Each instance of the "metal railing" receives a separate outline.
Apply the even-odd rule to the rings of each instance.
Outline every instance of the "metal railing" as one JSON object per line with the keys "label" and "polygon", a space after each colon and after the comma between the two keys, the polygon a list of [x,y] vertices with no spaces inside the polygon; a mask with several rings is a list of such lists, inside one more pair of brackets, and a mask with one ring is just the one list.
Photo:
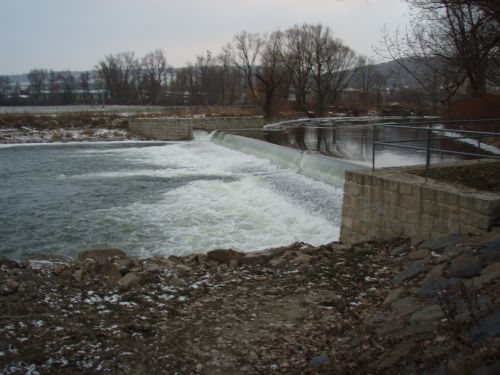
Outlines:
{"label": "metal railing", "polygon": [[[376,162],[376,146],[382,146],[406,149],[420,151],[425,151],[425,176],[427,177],[431,162],[431,154],[437,153],[462,156],[473,158],[486,158],[500,160],[500,154],[491,153],[480,153],[482,139],[489,137],[500,137],[500,131],[486,131],[466,130],[456,127],[459,125],[470,125],[493,124],[495,125],[494,129],[500,130],[500,119],[486,119],[482,120],[471,120],[445,121],[435,120],[422,122],[377,124],[373,126],[372,165],[372,170],[375,170]],[[462,139],[474,139],[477,141],[475,153],[450,150],[434,147],[432,142],[443,140],[459,140]],[[378,138],[380,129],[388,129],[386,128],[412,130],[424,133],[423,138],[415,139],[381,140]],[[444,135],[451,132],[462,136],[454,137],[433,137],[433,134],[439,134]],[[425,142],[425,147],[414,145],[408,145],[408,143],[416,143],[419,142]],[[454,124],[454,128],[449,126]]]}

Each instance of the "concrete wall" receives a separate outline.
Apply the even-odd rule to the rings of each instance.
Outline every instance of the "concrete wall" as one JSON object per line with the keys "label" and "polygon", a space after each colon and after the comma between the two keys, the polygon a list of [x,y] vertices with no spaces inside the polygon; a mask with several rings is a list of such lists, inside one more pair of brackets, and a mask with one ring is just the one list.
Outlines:
{"label": "concrete wall", "polygon": [[204,117],[182,118],[172,118],[142,118],[130,120],[129,125],[130,132],[157,140],[172,141],[188,140],[192,139],[192,133],[193,129],[199,129],[209,131],[217,130],[240,129],[254,129],[263,127],[263,117]]}
{"label": "concrete wall", "polygon": [[[373,238],[389,238],[397,236],[410,237],[416,241],[436,238],[448,234],[484,233],[490,230],[494,220],[500,217],[500,195],[449,185],[408,173],[408,168],[388,168],[375,171],[347,171],[345,175],[344,194],[340,240],[347,243],[357,242]],[[467,164],[472,162],[461,162]]]}

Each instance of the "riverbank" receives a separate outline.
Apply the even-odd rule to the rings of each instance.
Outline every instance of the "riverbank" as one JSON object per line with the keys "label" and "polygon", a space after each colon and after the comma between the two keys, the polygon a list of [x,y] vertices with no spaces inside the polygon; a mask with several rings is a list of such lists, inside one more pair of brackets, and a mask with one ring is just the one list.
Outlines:
{"label": "riverbank", "polygon": [[51,115],[9,114],[0,114],[0,144],[21,143],[40,143],[63,142],[96,141],[110,141],[139,140],[140,138],[135,135],[130,134],[128,128],[128,119],[116,114],[78,113],[62,113]]}
{"label": "riverbank", "polygon": [[41,374],[96,373],[172,374],[179,373],[227,374],[294,373],[405,373],[494,374],[500,364],[500,295],[500,233],[490,233],[480,237],[450,236],[411,247],[408,240],[370,241],[348,247],[338,243],[315,247],[303,243],[247,254],[228,250],[219,250],[183,257],[134,259],[117,249],[81,253],[77,260],[48,262],[0,260],[0,371],[5,374],[26,373],[27,369]]}

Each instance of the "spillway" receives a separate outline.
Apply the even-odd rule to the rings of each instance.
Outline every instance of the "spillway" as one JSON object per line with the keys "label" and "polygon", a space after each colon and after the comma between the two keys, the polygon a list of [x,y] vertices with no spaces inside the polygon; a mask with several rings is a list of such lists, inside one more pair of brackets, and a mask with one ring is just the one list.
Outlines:
{"label": "spillway", "polygon": [[341,188],[343,185],[345,170],[357,170],[369,167],[371,165],[365,162],[350,161],[326,156],[308,151],[300,150],[237,135],[229,134],[219,131],[213,133],[211,140],[215,143],[229,148],[235,150],[269,160],[273,163],[281,168],[285,168],[293,170],[303,175],[314,179]]}
{"label": "spillway", "polygon": [[313,175],[325,181],[338,182],[339,177],[326,177],[332,172],[331,165],[323,163],[323,159],[304,153],[231,137],[224,138],[227,145],[233,139],[245,153],[215,144],[206,137],[196,137],[195,141],[156,143],[141,142],[81,143],[11,146],[0,146],[0,239],[0,255],[17,258],[61,255],[73,256],[82,249],[101,247],[117,247],[140,257],[155,255],[184,255],[219,248],[231,248],[243,251],[252,251],[302,241],[318,245],[338,240],[342,200],[342,188],[303,176]]}

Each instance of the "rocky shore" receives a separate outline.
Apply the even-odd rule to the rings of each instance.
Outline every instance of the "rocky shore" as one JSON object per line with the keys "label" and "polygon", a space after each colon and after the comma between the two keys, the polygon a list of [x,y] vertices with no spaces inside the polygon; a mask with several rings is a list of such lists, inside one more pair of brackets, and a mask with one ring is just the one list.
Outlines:
{"label": "rocky shore", "polygon": [[55,115],[4,114],[0,114],[0,144],[67,142],[92,141],[111,141],[136,140],[139,138],[130,134],[128,130],[128,119],[118,115],[112,114],[84,113],[62,113]]}
{"label": "rocky shore", "polygon": [[219,250],[183,257],[136,259],[117,249],[90,250],[82,253],[73,261],[16,261],[4,258],[0,261],[0,374],[96,374],[285,374],[499,374],[500,367],[500,233],[490,233],[479,237],[450,236],[412,246],[409,240],[371,241],[348,246],[336,243],[315,247],[302,243],[246,254],[231,250]]}

